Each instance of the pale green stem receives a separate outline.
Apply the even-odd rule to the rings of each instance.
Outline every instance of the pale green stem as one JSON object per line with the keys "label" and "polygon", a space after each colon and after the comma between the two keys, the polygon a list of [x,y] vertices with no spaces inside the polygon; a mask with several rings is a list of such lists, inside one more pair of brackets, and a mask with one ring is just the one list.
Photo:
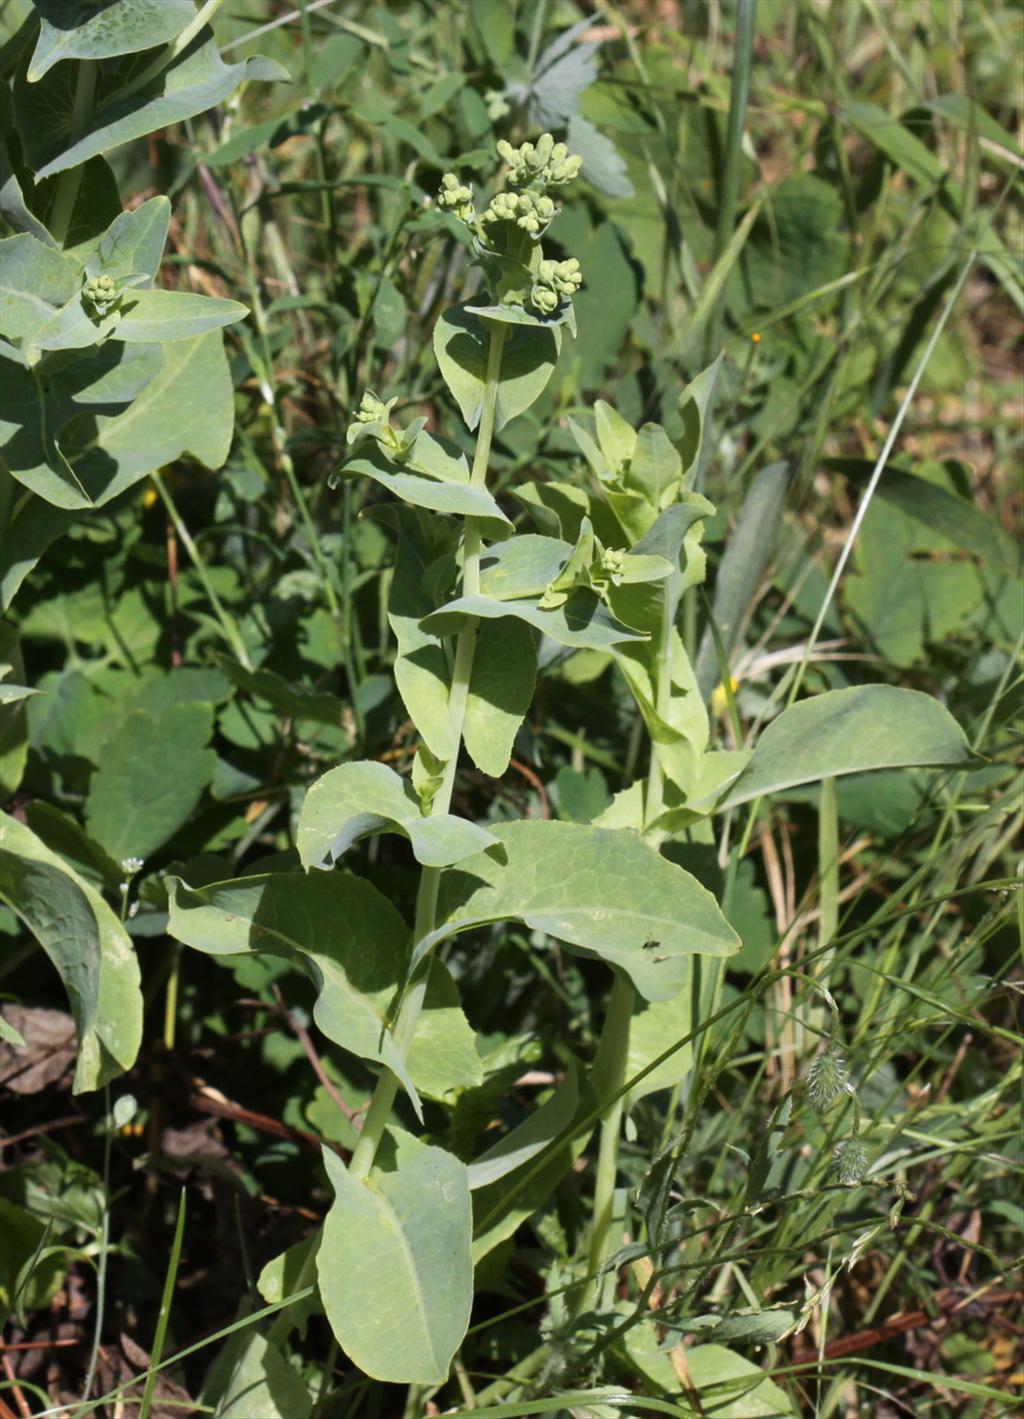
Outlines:
{"label": "pale green stem", "polygon": [[602,1118],[587,1270],[590,1278],[579,1294],[576,1305],[577,1314],[599,1306],[607,1299],[615,1277],[598,1275],[610,1252],[619,1146],[626,1097],[620,1094],[625,1082],[635,991],[628,978],[616,972],[593,1074],[599,1098],[618,1095]]}
{"label": "pale green stem", "polygon": [[[464,725],[477,632],[477,621],[469,620],[458,636],[449,697],[449,721],[454,752],[445,765],[442,782],[430,805],[431,816],[447,813],[450,809]],[[359,1179],[369,1175],[400,1084],[390,1069],[382,1068],[349,1168],[350,1174]],[[505,324],[495,324],[491,332],[482,411],[471,476],[473,485],[485,485],[495,424],[502,353],[507,330]],[[419,970],[404,999],[394,1029],[396,1046],[403,1055],[408,1051],[421,1012],[430,972],[429,962]],[[417,897],[414,928],[414,946],[434,929],[441,869],[423,867]],[[478,520],[467,517],[464,527],[463,595],[477,595],[480,585],[481,534]]]}
{"label": "pale green stem", "polygon": [[[588,1266],[591,1279],[578,1298],[577,1313],[600,1304],[607,1298],[614,1279],[610,1276],[599,1279],[594,1275],[606,1261],[609,1251],[619,1147],[625,1103],[624,1097],[619,1097],[602,1118]],[[611,998],[598,1049],[593,1074],[599,1098],[618,1093],[624,1084],[632,1015],[635,1007],[635,989],[626,977],[616,973]],[[668,721],[671,704],[671,671],[673,618],[666,613],[662,619],[657,665],[656,710],[662,720]],[[653,745],[645,798],[645,829],[649,829],[663,810],[664,788],[663,768],[656,745]]]}
{"label": "pale green stem", "polygon": [[[58,245],[63,246],[68,233],[82,177],[83,165],[79,164],[66,170],[60,175],[49,219],[49,229]],[[71,144],[77,141],[84,132],[91,114],[98,70],[97,61],[82,60],[78,66],[69,138]]]}

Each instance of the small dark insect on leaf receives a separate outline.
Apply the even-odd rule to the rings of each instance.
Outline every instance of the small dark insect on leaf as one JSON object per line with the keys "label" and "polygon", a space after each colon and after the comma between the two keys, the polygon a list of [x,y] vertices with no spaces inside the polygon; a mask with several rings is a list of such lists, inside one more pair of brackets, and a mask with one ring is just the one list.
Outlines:
{"label": "small dark insect on leaf", "polygon": [[643,943],[643,950],[655,950],[660,946],[660,941],[656,939],[649,939]]}

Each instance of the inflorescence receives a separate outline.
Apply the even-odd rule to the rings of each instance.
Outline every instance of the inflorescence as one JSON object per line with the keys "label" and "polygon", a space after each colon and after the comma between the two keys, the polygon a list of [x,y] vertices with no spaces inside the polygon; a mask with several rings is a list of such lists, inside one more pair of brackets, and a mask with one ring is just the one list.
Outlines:
{"label": "inflorescence", "polygon": [[504,279],[495,295],[503,304],[531,305],[541,317],[550,317],[575,294],[583,281],[579,263],[574,257],[561,261],[544,258],[539,243],[559,210],[547,189],[563,186],[577,177],[583,160],[546,132],[535,143],[527,142],[516,148],[504,139],[497,143],[498,156],[506,163],[508,188],[497,193],[482,212],[475,208],[473,190],[454,173],[445,173],[438,194],[438,206],[454,215],[475,233],[480,258],[495,257],[517,262],[525,281],[518,287],[514,279]]}

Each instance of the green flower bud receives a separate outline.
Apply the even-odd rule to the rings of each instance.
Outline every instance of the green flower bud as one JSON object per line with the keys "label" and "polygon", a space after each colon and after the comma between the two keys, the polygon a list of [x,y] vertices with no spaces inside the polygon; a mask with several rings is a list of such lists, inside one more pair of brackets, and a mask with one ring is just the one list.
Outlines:
{"label": "green flower bud", "polygon": [[557,309],[559,302],[559,297],[554,291],[547,287],[538,284],[534,286],[531,296],[532,301],[538,310],[545,315],[551,314]]}
{"label": "green flower bud", "polygon": [[441,187],[438,192],[438,206],[452,211],[456,217],[468,224],[475,220],[472,189],[461,183],[454,173],[449,172],[443,175]]}
{"label": "green flower bud", "polygon": [[363,393],[360,405],[354,416],[355,421],[362,423],[383,422],[387,420],[388,408],[374,392],[368,390]]}
{"label": "green flower bud", "polygon": [[571,155],[558,162],[553,164],[548,175],[548,182],[555,185],[564,185],[575,179],[579,172],[583,161],[579,155]]}
{"label": "green flower bud", "polygon": [[502,220],[512,221],[516,220],[520,199],[513,193],[502,192],[496,195],[483,215],[483,220],[487,222]]}
{"label": "green flower bud", "polygon": [[112,311],[120,301],[121,296],[116,279],[108,274],[102,274],[86,280],[82,290],[82,300],[89,314],[94,317],[102,318]]}
{"label": "green flower bud", "polygon": [[538,139],[531,164],[538,171],[546,165],[551,157],[554,144],[553,136],[549,133],[545,133]]}

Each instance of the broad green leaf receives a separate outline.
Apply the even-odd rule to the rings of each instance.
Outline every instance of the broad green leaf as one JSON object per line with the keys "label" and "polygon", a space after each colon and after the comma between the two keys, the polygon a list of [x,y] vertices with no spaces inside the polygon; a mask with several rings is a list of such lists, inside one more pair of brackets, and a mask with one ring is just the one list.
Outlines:
{"label": "broad green leaf", "polygon": [[726,284],[730,307],[738,313],[754,308],[773,309],[792,302],[842,276],[847,266],[847,238],[842,230],[844,204],[838,187],[810,173],[795,173],[774,186],[763,208],[758,211]]}
{"label": "broad green leaf", "polygon": [[100,8],[74,0],[33,0],[40,19],[40,29],[28,71],[29,82],[37,82],[60,60],[100,60],[148,49],[174,39],[194,17],[196,12],[192,0],[109,0]]}
{"label": "broad green leaf", "polygon": [[376,1171],[366,1180],[353,1179],[333,1153],[325,1151],[324,1160],[336,1197],[327,1215],[317,1261],[320,1292],[333,1332],[352,1364],[375,1379],[405,1384],[441,1384],[447,1379],[450,1363],[466,1332],[472,1307],[471,1206],[466,1166],[450,1154],[398,1132],[394,1171]]}
{"label": "broad green leaf", "polygon": [[94,103],[84,133],[76,134],[74,116],[76,65],[57,66],[36,83],[30,83],[21,75],[14,84],[15,117],[28,160],[39,180],[73,167],[115,147],[215,107],[247,79],[287,79],[286,71],[267,60],[255,57],[230,65],[223,62],[215,39],[208,27],[172,62],[133,91],[132,84],[150,66],[153,56],[145,52],[105,64],[99,73]]}
{"label": "broad green leaf", "polygon": [[365,453],[361,444],[359,455],[348,460],[339,471],[340,476],[350,477],[359,476],[369,477],[407,503],[445,513],[493,519],[500,524],[508,525],[509,520],[485,488],[465,482],[441,481],[420,474],[404,472],[402,462],[390,462],[378,446]]}
{"label": "broad green leaf", "polygon": [[296,843],[304,868],[331,866],[361,837],[383,831],[397,832],[409,838],[416,859],[425,866],[446,867],[496,843],[490,833],[467,820],[448,814],[423,817],[418,797],[410,783],[385,764],[365,761],[341,764],[318,779],[307,792],[298,820]]}
{"label": "broad green leaf", "polygon": [[786,708],[761,734],[749,765],[719,806],[721,810],[804,783],[870,770],[909,766],[972,767],[976,762],[959,725],[940,702],[921,692],[884,685],[870,685],[826,692]]}
{"label": "broad green leaf", "polygon": [[4,393],[0,409],[0,456],[15,478],[43,499],[63,509],[79,509],[91,506],[93,499],[70,464],[60,440],[63,429],[77,415],[112,414],[132,402],[158,372],[161,353],[153,347],[140,347],[130,351],[118,343],[109,343],[92,356],[70,359],[60,353],[45,356],[30,370],[13,347],[0,347],[0,372]]}
{"label": "broad green leaf", "polygon": [[116,862],[132,857],[146,860],[187,822],[203,791],[212,778],[216,762],[215,752],[207,747],[213,728],[213,710],[209,704],[184,702],[157,716],[139,710],[126,717],[100,753],[98,769],[92,778],[86,805],[86,820],[89,832]]}
{"label": "broad green leaf", "polygon": [[200,1398],[214,1419],[307,1419],[312,1410],[312,1401],[304,1381],[286,1360],[280,1349],[263,1335],[250,1327],[231,1336],[210,1367]]}
{"label": "broad green leaf", "polygon": [[611,799],[604,776],[599,768],[594,768],[588,771],[579,771],[566,764],[560,768],[555,780],[556,798],[560,818],[579,823],[590,823],[611,804]]}
{"label": "broad green leaf", "polygon": [[132,290],[126,293],[122,307],[122,315],[114,333],[117,340],[134,343],[167,342],[194,338],[243,319],[248,312],[248,308],[237,302],[184,292],[156,290]]}
{"label": "broad green leaf", "polygon": [[139,969],[128,933],[102,897],[29,829],[13,817],[1,814],[3,853],[0,859],[0,895],[38,940],[60,976],[68,996],[78,1035],[78,1054],[73,1088],[76,1093],[96,1089],[133,1067],[141,1041],[143,1004],[139,984]]}
{"label": "broad green leaf", "polygon": [[24,677],[24,666],[18,630],[5,622],[0,624],[0,800],[5,801],[16,792],[21,782],[27,760],[29,743],[25,697],[10,699],[2,693],[8,686],[20,684]]}
{"label": "broad green leaf", "polygon": [[564,1079],[543,1105],[467,1167],[470,1190],[477,1190],[496,1182],[531,1161],[572,1122],[578,1108],[580,1093],[575,1061],[571,1063]]}
{"label": "broad green leaf", "polygon": [[[767,466],[756,475],[747,493],[735,528],[730,536],[716,576],[713,609],[716,624],[727,654],[731,654],[737,644],[741,624],[773,549],[790,472],[788,463],[779,462]],[[714,639],[709,626],[702,639],[696,665],[696,675],[702,697],[706,700],[721,677]]]}
{"label": "broad green leaf", "polygon": [[28,826],[45,845],[89,884],[101,891],[117,894],[126,874],[117,863],[86,833],[77,820],[40,798],[26,807],[25,816]]}
{"label": "broad green leaf", "polygon": [[478,629],[463,732],[466,750],[478,769],[492,777],[501,777],[507,769],[514,741],[532,700],[537,670],[535,634],[523,623],[510,616],[494,621],[483,621]]}
{"label": "broad green leaf", "polygon": [[[388,1065],[416,1101],[417,1088],[438,1098],[451,1089],[478,1084],[483,1074],[472,1031],[458,1006],[454,982],[439,960],[433,962],[421,1020],[406,1060],[399,1052],[387,1023],[408,969],[410,931],[394,906],[372,884],[338,870],[330,873],[280,873],[244,878],[193,890],[176,878],[168,878],[171,936],[215,956],[268,950],[308,964],[319,989],[313,1017],[326,1037],[360,1057]],[[438,1078],[440,1054],[444,1076]]]}
{"label": "broad green leaf", "polygon": [[418,957],[456,933],[501,920],[516,920],[623,970],[646,1000],[672,998],[687,978],[687,958],[694,953],[729,956],[740,944],[710,893],[685,871],[664,859],[629,830],[614,831],[569,823],[537,820],[492,825],[491,831],[504,847],[504,855],[491,849],[446,872],[441,883],[437,927],[417,947]]}
{"label": "broad green leaf", "polygon": [[[27,389],[16,368],[4,387],[5,400],[0,400],[0,439],[4,438],[3,416],[13,414],[5,457],[39,462],[47,449],[30,422],[49,408],[60,425],[75,415],[77,401],[96,400],[81,411],[90,415],[77,444],[78,424],[64,437],[80,486],[98,508],[130,488],[138,479],[187,453],[208,468],[221,467],[229,452],[234,420],[233,387],[220,333],[215,331],[196,339],[157,346],[104,346],[93,358],[68,365],[55,380],[49,403],[31,384]],[[61,491],[61,507],[32,496],[15,504],[8,527],[0,527],[0,589],[3,606],[9,605],[22,581],[48,547],[77,521],[79,513],[64,510],[68,493]],[[110,363],[120,359],[125,378],[121,387],[115,387]],[[12,390],[20,390],[26,402],[21,410],[12,409]],[[104,370],[108,373],[90,389],[86,378]],[[126,384],[128,372],[137,370],[136,393]],[[78,390],[69,384],[73,376],[83,386]],[[190,411],[187,420],[180,417],[183,407]]]}
{"label": "broad green leaf", "polygon": [[67,301],[79,298],[82,281],[80,267],[52,247],[27,232],[0,240],[0,334],[11,340],[31,340],[53,320]]}
{"label": "broad green leaf", "polygon": [[456,573],[446,530],[436,519],[432,521],[415,509],[390,506],[375,510],[377,516],[398,532],[399,542],[388,605],[388,619],[397,641],[398,652],[395,663],[395,679],[404,705],[431,752],[440,760],[450,759],[457,749],[450,722],[448,691],[450,671],[442,637],[423,629],[422,620],[437,604],[434,593],[446,594]]}
{"label": "broad green leaf", "polygon": [[[677,997],[668,1000],[638,1001],[631,1022],[626,1069],[626,1080],[638,1074],[667,1050],[693,1031],[699,1022],[694,1018],[689,971]],[[692,1067],[693,1047],[691,1043],[681,1047],[632,1089],[627,1097],[630,1105],[659,1090],[674,1087]]]}
{"label": "broad green leaf", "polygon": [[[465,305],[456,305],[445,311],[435,325],[433,341],[435,354],[445,380],[469,428],[476,429],[482,410],[490,330],[485,318],[468,310]],[[560,345],[558,329],[531,325],[508,327],[503,351],[495,420],[497,430],[528,408],[544,390],[554,369]]]}

